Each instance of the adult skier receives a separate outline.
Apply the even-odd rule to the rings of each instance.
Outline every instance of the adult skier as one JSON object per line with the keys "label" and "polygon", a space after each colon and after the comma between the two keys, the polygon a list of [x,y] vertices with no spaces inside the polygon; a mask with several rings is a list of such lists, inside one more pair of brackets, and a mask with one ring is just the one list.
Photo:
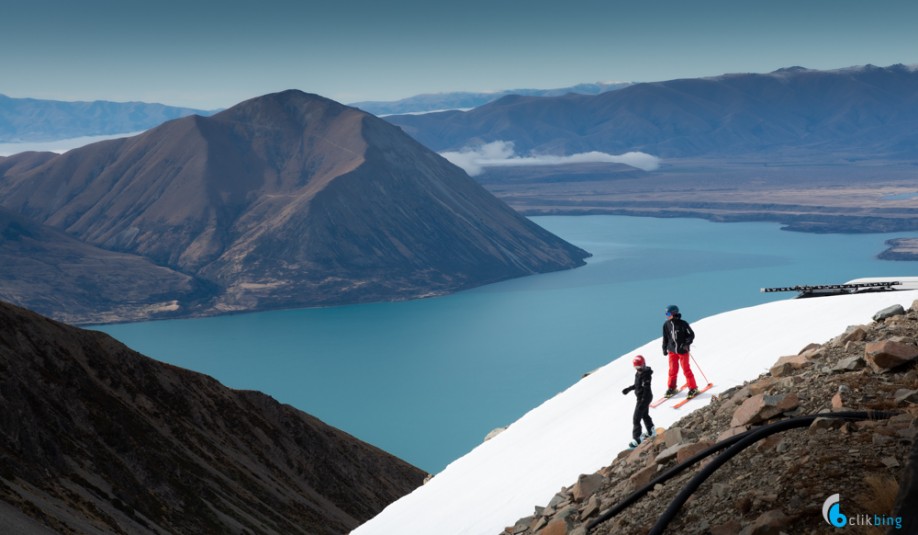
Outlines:
{"label": "adult skier", "polygon": [[694,333],[689,323],[683,320],[678,307],[674,305],[669,305],[665,312],[668,319],[663,326],[663,339],[662,344],[663,354],[669,358],[669,369],[667,389],[665,393],[665,397],[671,397],[679,391],[676,389],[678,372],[681,367],[689,389],[687,397],[692,398],[698,394],[697,384],[693,373],[689,366],[690,346],[694,340]]}
{"label": "adult skier", "polygon": [[[635,369],[635,377],[634,384],[622,390],[622,394],[626,395],[634,390],[637,398],[633,418],[633,428],[632,433],[633,439],[629,444],[629,448],[635,448],[641,443],[643,439],[654,434],[655,428],[649,413],[649,406],[652,400],[651,381],[653,370],[647,366],[643,356],[638,355],[633,358],[633,365]],[[641,433],[641,422],[646,426],[646,433]]]}

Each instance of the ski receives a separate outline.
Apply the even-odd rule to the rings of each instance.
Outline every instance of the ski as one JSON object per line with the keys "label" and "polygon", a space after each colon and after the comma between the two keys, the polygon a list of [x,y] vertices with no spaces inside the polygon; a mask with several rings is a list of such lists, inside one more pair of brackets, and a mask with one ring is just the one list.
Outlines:
{"label": "ski", "polygon": [[665,402],[678,394],[687,388],[687,384],[680,387],[678,392],[672,396],[668,397],[664,396],[656,400],[650,404],[650,408],[655,408],[661,405]]}
{"label": "ski", "polygon": [[709,383],[702,388],[698,389],[697,395],[691,398],[687,398],[676,403],[673,407],[677,409],[684,405],[688,402],[695,398],[699,394],[703,393],[713,387],[713,383]]}

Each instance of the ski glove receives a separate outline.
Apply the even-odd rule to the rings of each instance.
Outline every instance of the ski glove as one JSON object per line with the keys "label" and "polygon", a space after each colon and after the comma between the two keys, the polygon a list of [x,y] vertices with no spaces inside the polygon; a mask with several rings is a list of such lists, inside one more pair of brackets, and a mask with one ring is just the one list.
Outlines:
{"label": "ski glove", "polygon": [[626,395],[632,391],[633,389],[634,391],[634,386],[630,386],[622,390],[622,394],[625,395]]}

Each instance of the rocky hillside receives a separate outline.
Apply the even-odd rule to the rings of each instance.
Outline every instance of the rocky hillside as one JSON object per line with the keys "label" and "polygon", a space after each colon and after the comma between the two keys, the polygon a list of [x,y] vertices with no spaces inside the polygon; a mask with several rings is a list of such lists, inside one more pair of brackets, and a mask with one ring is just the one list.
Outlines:
{"label": "rocky hillside", "polygon": [[[374,301],[435,295],[519,276],[580,266],[587,253],[561,240],[512,210],[450,163],[417,143],[397,128],[360,110],[294,90],[252,99],[211,117],[194,116],[175,120],[134,137],[96,143],[52,158],[26,154],[0,160],[0,207],[63,232],[89,245],[145,258],[155,264],[195,278],[201,287],[212,287],[212,294],[194,300],[178,297],[174,315]],[[112,291],[129,290],[114,272],[97,272],[96,276],[112,275]],[[15,290],[26,293],[31,288],[20,285]]]}
{"label": "rocky hillside", "polygon": [[80,241],[60,231],[0,208],[0,287],[0,300],[14,302],[31,310],[53,311],[56,319],[67,322],[86,322],[99,323],[147,319],[171,315],[178,307],[180,302],[190,302],[209,293],[210,287],[192,277],[155,264],[140,256],[105,250]]}
{"label": "rocky hillside", "polygon": [[652,486],[650,491],[613,516],[609,513],[630,495],[698,453],[749,430],[797,416],[847,411],[896,411],[890,418],[850,421],[821,417],[804,427],[773,434],[733,456],[698,487],[664,532],[673,534],[708,533],[715,535],[741,535],[837,533],[822,517],[823,503],[834,494],[841,494],[841,511],[845,516],[865,515],[891,519],[902,516],[904,533],[915,533],[918,527],[918,450],[915,446],[918,433],[918,301],[908,310],[882,310],[869,325],[854,326],[828,343],[807,345],[798,355],[778,356],[769,373],[728,391],[633,450],[625,450],[596,474],[585,474],[534,510],[534,514],[504,529],[504,534],[578,535],[647,534],[681,489],[714,457],[710,457],[667,480]]}
{"label": "rocky hillside", "polygon": [[68,327],[14,306],[0,303],[0,464],[0,532],[27,535],[53,532],[61,534],[157,533],[284,534],[341,534],[349,531],[422,483],[424,472],[302,412],[258,392],[230,390],[209,377],[155,361],[134,352],[104,334]]}

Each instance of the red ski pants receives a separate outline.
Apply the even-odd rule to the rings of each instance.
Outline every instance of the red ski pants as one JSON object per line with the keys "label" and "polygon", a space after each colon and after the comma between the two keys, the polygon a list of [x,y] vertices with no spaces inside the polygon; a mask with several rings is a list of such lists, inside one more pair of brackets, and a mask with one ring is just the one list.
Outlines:
{"label": "red ski pants", "polygon": [[669,352],[669,364],[668,389],[675,389],[677,384],[677,377],[680,366],[686,379],[688,388],[691,389],[697,389],[697,384],[693,373],[689,365],[689,353],[680,354]]}

